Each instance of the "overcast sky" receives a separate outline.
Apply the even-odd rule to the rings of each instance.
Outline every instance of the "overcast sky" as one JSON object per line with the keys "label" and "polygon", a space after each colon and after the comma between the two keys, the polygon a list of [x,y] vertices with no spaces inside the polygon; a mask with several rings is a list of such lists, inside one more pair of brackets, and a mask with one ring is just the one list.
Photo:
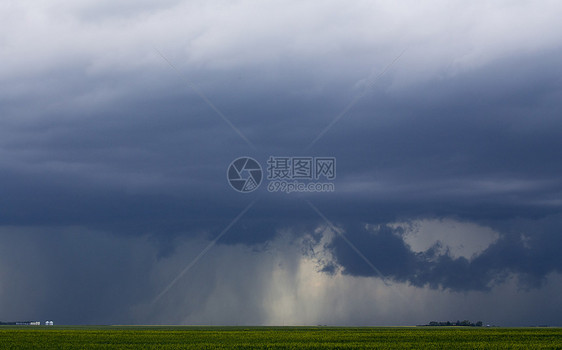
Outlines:
{"label": "overcast sky", "polygon": [[[562,133],[562,4],[558,1],[423,1],[356,1],[131,1],[7,1],[0,5],[0,321],[52,320],[59,324],[406,325],[461,319],[507,326],[562,325]],[[318,193],[267,192],[267,161],[270,156],[335,157],[337,173],[334,192]],[[258,190],[239,194],[227,182],[227,170],[234,158],[252,156],[263,168],[264,178]]]}

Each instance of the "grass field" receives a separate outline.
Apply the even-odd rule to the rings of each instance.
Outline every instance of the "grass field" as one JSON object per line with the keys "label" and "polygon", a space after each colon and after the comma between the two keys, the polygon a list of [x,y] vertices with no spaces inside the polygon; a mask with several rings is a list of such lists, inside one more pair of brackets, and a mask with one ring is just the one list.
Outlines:
{"label": "grass field", "polygon": [[457,328],[429,327],[410,328],[406,327],[389,328],[291,327],[160,327],[117,326],[83,327],[46,327],[28,326],[24,327],[2,326],[0,330],[0,349],[263,349],[356,349],[369,348],[392,349],[562,349],[562,328],[477,328],[461,327]]}

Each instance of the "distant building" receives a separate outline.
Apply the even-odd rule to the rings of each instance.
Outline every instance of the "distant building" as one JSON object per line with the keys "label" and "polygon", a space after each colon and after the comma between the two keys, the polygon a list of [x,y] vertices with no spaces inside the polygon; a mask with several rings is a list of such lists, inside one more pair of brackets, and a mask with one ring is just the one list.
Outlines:
{"label": "distant building", "polygon": [[48,326],[53,326],[54,324],[54,322],[50,320],[49,320],[45,322],[45,325]]}

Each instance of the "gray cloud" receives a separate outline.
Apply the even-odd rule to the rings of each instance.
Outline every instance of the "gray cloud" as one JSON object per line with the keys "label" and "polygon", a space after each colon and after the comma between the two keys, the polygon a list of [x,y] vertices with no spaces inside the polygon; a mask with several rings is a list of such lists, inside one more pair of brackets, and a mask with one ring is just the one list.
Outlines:
{"label": "gray cloud", "polygon": [[[3,267],[2,287],[2,306],[19,296],[45,314],[51,313],[68,323],[157,320],[190,323],[211,315],[220,320],[221,301],[251,310],[247,319],[237,320],[235,307],[222,318],[226,323],[272,323],[283,319],[271,299],[277,280],[268,279],[268,271],[278,271],[265,252],[287,230],[297,246],[307,240],[325,243],[314,277],[333,287],[325,301],[345,290],[342,280],[370,288],[359,276],[376,277],[371,269],[337,236],[329,242],[315,230],[325,223],[301,199],[310,199],[331,221],[335,222],[388,279],[419,298],[469,291],[475,301],[516,285],[535,290],[511,294],[514,301],[552,291],[560,275],[560,260],[553,249],[560,244],[561,181],[560,95],[561,87],[559,19],[562,8],[556,3],[498,5],[439,2],[403,5],[374,3],[326,4],[276,2],[265,4],[168,1],[162,4],[91,2],[70,5],[57,1],[47,5],[7,2],[0,42],[0,117],[0,218],[6,262]],[[310,195],[275,195],[262,188],[247,197],[231,191],[224,176],[229,162],[244,154],[264,163],[269,155],[336,155],[338,170],[335,193]],[[394,224],[443,219],[489,227],[499,236],[474,257],[454,256],[444,242],[426,241],[430,249],[416,250],[408,245],[404,230]],[[257,203],[220,241],[209,258],[214,264],[193,270],[202,284],[179,282],[156,315],[147,303],[190,261],[180,258],[185,251],[190,256],[219,234],[251,200],[261,195]],[[315,309],[291,318],[291,322],[315,322],[329,316],[345,324],[371,323],[367,316],[352,318],[356,303],[348,301],[341,317]],[[285,242],[278,249],[287,250],[286,293],[298,288],[302,251]],[[196,86],[258,149],[252,150],[191,87]],[[363,97],[307,152],[304,148],[358,95]],[[47,296],[63,307],[48,306],[43,294],[28,286],[40,275]],[[405,49],[404,55],[372,86],[368,84]],[[87,243],[93,249],[80,248],[84,273],[72,248]],[[133,296],[110,300],[117,288]],[[8,314],[16,318],[23,302],[16,302]],[[106,254],[103,264],[95,264],[96,251]],[[376,314],[400,324],[389,311]],[[251,286],[257,295],[252,300],[243,286]],[[141,271],[152,271],[154,280],[146,280]],[[185,306],[185,312],[174,312],[175,302]],[[431,314],[422,310],[405,318]],[[79,234],[71,236],[69,227],[79,228]],[[37,260],[50,260],[52,264],[38,265]],[[172,70],[159,51],[177,68]],[[237,271],[252,266],[246,276]],[[352,297],[366,301],[368,293]],[[365,223],[380,230],[365,230]]]}
{"label": "gray cloud", "polygon": [[384,277],[400,282],[407,282],[414,286],[449,289],[456,291],[473,290],[489,290],[514,274],[519,275],[521,286],[527,288],[540,287],[550,273],[561,273],[562,262],[555,248],[559,240],[560,215],[537,220],[516,220],[519,225],[510,222],[500,224],[509,227],[501,231],[499,239],[492,243],[483,251],[469,259],[463,256],[455,257],[446,249],[442,249],[442,243],[438,241],[424,252],[414,252],[404,239],[404,229],[400,227],[380,226],[374,229],[367,226],[351,225],[345,229],[345,236],[358,247],[367,258],[379,271],[374,271],[340,236],[336,236],[326,247],[333,255],[333,259],[324,261],[326,271],[334,271],[334,266],[341,266],[346,274],[377,277],[380,270]]}

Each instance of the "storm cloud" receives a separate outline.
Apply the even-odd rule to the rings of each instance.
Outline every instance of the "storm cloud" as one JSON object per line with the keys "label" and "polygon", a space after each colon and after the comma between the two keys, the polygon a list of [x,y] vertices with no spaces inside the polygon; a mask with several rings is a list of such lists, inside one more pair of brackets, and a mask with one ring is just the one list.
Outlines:
{"label": "storm cloud", "polygon": [[[562,76],[561,6],[556,1],[493,4],[434,1],[429,3],[341,2],[237,2],[194,1],[134,2],[84,1],[77,5],[55,0],[45,4],[9,0],[0,6],[0,254],[0,321],[52,318],[61,323],[310,324],[414,324],[436,319],[482,319],[508,325],[561,324],[560,318],[544,306],[560,289],[562,231]],[[241,155],[255,158],[265,170],[269,156],[329,156],[338,159],[334,193],[269,193],[265,183],[253,193],[240,194],[230,188],[225,174],[230,163]],[[422,306],[443,299],[434,311]]]}

